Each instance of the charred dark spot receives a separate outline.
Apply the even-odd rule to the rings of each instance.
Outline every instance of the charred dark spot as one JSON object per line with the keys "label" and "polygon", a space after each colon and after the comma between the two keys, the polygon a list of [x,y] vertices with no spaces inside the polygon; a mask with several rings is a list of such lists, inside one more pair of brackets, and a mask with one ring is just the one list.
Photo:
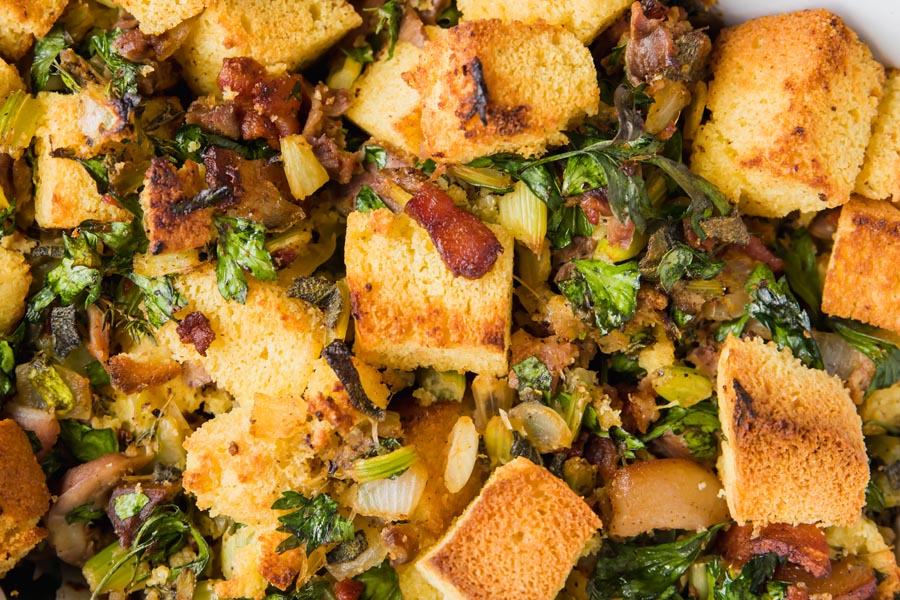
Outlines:
{"label": "charred dark spot", "polygon": [[227,449],[228,453],[233,456],[237,455],[239,452],[239,447],[237,443],[233,441],[231,441],[228,446]]}
{"label": "charred dark spot", "polygon": [[738,432],[746,431],[750,429],[753,422],[758,416],[754,408],[754,400],[744,388],[737,379],[732,379],[732,385],[734,390],[735,398],[734,417],[735,427]]}
{"label": "charred dark spot", "polygon": [[361,383],[358,372],[352,361],[352,355],[345,341],[336,339],[323,349],[321,355],[332,369],[345,389],[351,404],[355,409],[373,419],[380,421],[385,418],[385,410],[375,405],[367,395]]}

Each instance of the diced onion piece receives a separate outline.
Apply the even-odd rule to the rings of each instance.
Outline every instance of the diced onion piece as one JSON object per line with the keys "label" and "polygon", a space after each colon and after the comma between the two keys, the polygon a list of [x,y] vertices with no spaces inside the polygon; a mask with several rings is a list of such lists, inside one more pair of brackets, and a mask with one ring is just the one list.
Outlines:
{"label": "diced onion piece", "polygon": [[514,399],[514,390],[510,388],[506,377],[501,378],[485,375],[477,375],[471,383],[472,394],[475,402],[475,425],[480,430],[484,430],[489,420],[493,417],[499,415],[500,410],[509,411]]}
{"label": "diced onion piece", "polygon": [[415,509],[424,491],[427,478],[427,470],[421,462],[416,462],[407,471],[393,479],[380,479],[359,484],[356,495],[355,508],[361,515],[376,517],[389,521],[406,520]]}
{"label": "diced onion piece", "polygon": [[547,205],[531,191],[524,182],[520,181],[515,184],[512,192],[501,197],[499,205],[500,222],[515,238],[524,244],[535,253],[539,252],[546,236],[547,230]]}
{"label": "diced onion piece", "polygon": [[508,416],[510,423],[520,433],[542,454],[570,447],[573,440],[573,434],[562,417],[550,407],[536,402],[523,402],[510,410]]}
{"label": "diced onion piece", "polygon": [[41,119],[41,102],[26,92],[18,90],[9,94],[5,101],[0,109],[0,152],[18,157],[24,149],[28,147],[37,130]]}
{"label": "diced onion piece", "polygon": [[311,146],[301,134],[294,134],[281,139],[281,146],[285,172],[292,195],[298,200],[303,200],[312,194],[329,180],[328,174],[316,157]]}
{"label": "diced onion piece", "polygon": [[683,83],[670,81],[666,81],[664,86],[653,96],[654,101],[648,111],[648,115],[644,125],[647,133],[656,134],[664,130],[677,119],[682,109],[691,102],[691,94]]}
{"label": "diced onion piece", "polygon": [[493,191],[505,193],[510,191],[512,181],[509,175],[491,168],[477,167],[473,167],[462,165],[453,165],[448,168],[450,174],[467,183]]}
{"label": "diced onion piece", "polygon": [[353,84],[362,72],[363,64],[357,61],[350,56],[346,56],[342,65],[331,72],[326,79],[327,86],[332,89],[349,89]]}
{"label": "diced onion piece", "polygon": [[148,277],[160,277],[165,275],[185,273],[201,265],[200,252],[196,248],[182,251],[155,255],[148,253],[142,253],[134,255],[134,273]]}
{"label": "diced onion piece", "polygon": [[683,132],[683,139],[687,144],[688,148],[695,137],[699,129],[706,106],[708,89],[706,82],[700,81],[692,85],[692,98],[689,107],[685,114]]}
{"label": "diced onion piece", "polygon": [[670,458],[632,463],[617,470],[609,486],[609,494],[613,516],[608,526],[610,535],[628,538],[655,529],[683,529],[694,530],[703,529],[728,520],[729,514],[725,500],[720,495],[721,485],[718,479],[711,471],[688,459]]}
{"label": "diced onion piece", "polygon": [[448,491],[453,494],[457,493],[466,485],[472,474],[477,458],[479,437],[474,423],[470,417],[462,416],[457,421],[453,428],[449,437],[449,448],[444,475],[444,482]]}
{"label": "diced onion piece", "polygon": [[609,243],[608,239],[604,234],[598,243],[593,254],[592,259],[603,260],[607,262],[618,263],[634,258],[645,248],[648,241],[648,236],[639,232],[635,231],[628,247],[624,248]]}
{"label": "diced onion piece", "polygon": [[418,457],[414,446],[404,446],[387,454],[355,460],[352,471],[354,478],[361,483],[392,477],[406,470],[417,461]]}
{"label": "diced onion piece", "polygon": [[651,377],[651,384],[655,392],[664,399],[678,404],[683,407],[688,408],[710,397],[713,391],[712,382],[705,376],[695,369],[683,366],[669,365],[657,370]]}

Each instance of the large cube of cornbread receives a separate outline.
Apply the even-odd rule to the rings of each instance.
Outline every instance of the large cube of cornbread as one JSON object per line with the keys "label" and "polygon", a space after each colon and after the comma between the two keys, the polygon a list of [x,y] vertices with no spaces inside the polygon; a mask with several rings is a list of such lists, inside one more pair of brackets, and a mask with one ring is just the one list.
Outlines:
{"label": "large cube of cornbread", "polygon": [[711,113],[710,120],[701,127],[693,144],[692,169],[714,183],[747,214],[779,218],[795,210],[808,212],[841,205],[848,201],[860,169],[881,95],[884,70],[872,57],[871,52],[837,16],[825,10],[809,10],[760,18],[723,31],[717,40],[713,57],[713,80],[709,86],[707,108]]}
{"label": "large cube of cornbread", "polygon": [[0,246],[0,279],[3,283],[0,287],[0,336],[7,334],[14,329],[24,314],[25,308],[25,302],[32,279],[29,266],[20,252]]}
{"label": "large cube of cornbread", "polygon": [[134,129],[128,116],[118,103],[110,101],[104,87],[96,84],[84,88],[77,94],[43,93],[37,94],[41,104],[42,116],[36,135],[43,143],[42,148],[52,150],[67,149],[80,158],[89,158],[109,152],[121,149],[123,141],[133,137]]}
{"label": "large cube of cornbread", "polygon": [[513,239],[499,226],[491,227],[504,249],[490,272],[477,280],[455,277],[443,263],[427,232],[407,216],[381,209],[369,213],[353,212],[348,218],[345,258],[356,332],[355,353],[368,364],[408,370],[420,366],[431,366],[439,370],[452,370],[501,375],[507,372],[507,354],[510,336],[513,251]]}
{"label": "large cube of cornbread", "polygon": [[507,151],[530,155],[541,153],[547,146],[566,142],[564,130],[598,111],[599,91],[594,63],[587,48],[568,30],[542,23],[530,24],[492,20],[463,22],[427,44],[419,66],[409,79],[422,97],[423,156],[450,163],[466,163],[477,157]]}
{"label": "large cube of cornbread", "polygon": [[285,490],[295,490],[308,495],[320,485],[325,474],[322,470],[321,461],[314,460],[314,453],[303,441],[303,435],[286,438],[261,438],[252,435],[250,411],[242,406],[208,421],[185,440],[184,446],[187,451],[186,469],[183,475],[184,489],[196,496],[198,508],[210,511],[211,516],[226,515],[243,524],[277,526],[277,513],[270,508]]}
{"label": "large cube of cornbread", "polygon": [[206,350],[206,356],[201,356],[192,344],[180,341],[174,322],[169,322],[158,331],[157,337],[180,363],[186,360],[199,362],[219,386],[231,393],[240,401],[250,401],[257,392],[276,397],[301,396],[313,371],[313,363],[320,355],[326,336],[321,310],[306,302],[288,297],[286,291],[275,283],[259,281],[247,274],[249,288],[245,304],[224,300],[218,289],[213,265],[207,265],[177,278],[175,285],[188,301],[187,307],[178,316],[182,317],[191,312],[199,311],[207,318],[216,338]]}
{"label": "large cube of cornbread", "polygon": [[520,457],[496,470],[480,493],[440,541],[417,564],[418,569],[446,598],[456,600],[513,600],[517,599],[552,600],[561,589],[577,558],[601,524],[600,520],[585,503],[561,480],[542,467]]}
{"label": "large cube of cornbread", "polygon": [[31,46],[35,38],[43,37],[51,28],[66,6],[68,0],[0,0],[0,52],[6,59],[17,60],[23,56]]}
{"label": "large cube of cornbread", "polygon": [[865,161],[856,182],[855,192],[867,198],[900,201],[900,71],[891,69],[884,87],[884,95],[879,106],[879,110],[865,156]]}
{"label": "large cube of cornbread", "polygon": [[897,266],[900,255],[900,211],[886,200],[871,200],[855,197],[842,208],[834,243],[827,270],[822,301],[822,310],[831,315],[852,318],[900,333],[900,271]]}
{"label": "large cube of cornbread", "polygon": [[385,56],[368,66],[349,91],[351,104],[345,115],[376,139],[413,156],[418,156],[422,139],[420,124],[421,113],[419,93],[407,84],[402,75],[416,67],[423,51],[408,42],[398,42],[392,59]]}
{"label": "large cube of cornbread", "polygon": [[49,509],[50,497],[43,472],[36,459],[27,436],[14,421],[8,419],[0,421],[0,480],[6,483],[0,487],[0,579],[39,542],[46,537],[47,531],[38,526],[38,522]]}
{"label": "large cube of cornbread", "polygon": [[115,0],[117,4],[121,6],[137,19],[142,32],[156,35],[161,34],[203,11],[213,0]]}
{"label": "large cube of cornbread", "polygon": [[215,0],[192,24],[190,34],[175,56],[183,67],[185,79],[197,94],[218,94],[217,79],[224,58],[235,56],[250,56],[267,66],[294,69],[303,67],[319,56],[346,33],[361,24],[361,19],[352,6],[343,0]]}
{"label": "large cube of cornbread", "polygon": [[723,439],[718,467],[732,518],[741,523],[820,523],[824,525],[852,525],[859,519],[864,502],[869,471],[860,418],[840,379],[821,370],[807,368],[786,349],[779,351],[773,343],[764,343],[761,339],[745,340],[730,337],[723,347],[718,364],[717,387]]}
{"label": "large cube of cornbread", "polygon": [[553,0],[459,0],[457,5],[465,20],[491,19],[495,18],[505,21],[519,21],[531,23],[542,20],[548,24],[560,26],[572,32],[581,42],[588,44],[604,29],[623,14],[633,0],[578,0],[567,2],[560,2]]}

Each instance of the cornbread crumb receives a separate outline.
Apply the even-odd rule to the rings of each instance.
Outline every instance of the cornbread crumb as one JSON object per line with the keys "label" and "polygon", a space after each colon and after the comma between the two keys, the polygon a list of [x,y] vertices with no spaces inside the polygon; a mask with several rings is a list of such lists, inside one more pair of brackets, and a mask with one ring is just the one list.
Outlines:
{"label": "cornbread crumb", "polygon": [[731,516],[740,523],[819,523],[823,525],[852,525],[859,519],[865,502],[865,491],[869,478],[868,460],[862,434],[860,417],[839,378],[830,376],[825,371],[807,368],[786,349],[779,351],[773,343],[764,343],[761,339],[745,340],[729,337],[722,350],[718,363],[717,390],[723,438],[718,466]]}
{"label": "cornbread crumb", "polygon": [[459,0],[457,5],[465,20],[470,21],[484,19],[499,19],[503,21],[519,21],[529,23],[543,21],[551,25],[560,26],[571,32],[583,43],[588,44],[603,30],[614,22],[631,6],[632,0],[577,0],[564,3],[552,0]]}
{"label": "cornbread crumb", "polygon": [[212,0],[115,0],[117,4],[121,6],[130,13],[138,20],[141,31],[148,34],[158,35],[178,25],[182,22],[198,14],[211,4]]}
{"label": "cornbread crumb", "polygon": [[421,366],[431,366],[442,371],[451,370],[499,375],[506,374],[511,322],[513,250],[513,239],[502,227],[490,226],[504,249],[490,272],[478,280],[455,277],[442,261],[427,232],[407,216],[380,209],[370,213],[352,212],[348,218],[345,259],[356,333],[355,352],[360,359],[372,365],[408,370]]}
{"label": "cornbread crumb", "polygon": [[826,274],[821,309],[827,314],[855,319],[900,333],[900,273],[897,269],[897,262],[900,258],[900,211],[887,201],[865,199],[856,197],[842,208]]}
{"label": "cornbread crumb", "polygon": [[325,328],[321,311],[308,303],[288,297],[286,291],[275,283],[259,281],[247,274],[249,288],[245,304],[224,300],[219,292],[214,267],[206,265],[176,279],[175,286],[189,302],[178,317],[197,310],[205,315],[216,336],[203,357],[191,343],[182,343],[176,331],[177,323],[169,322],[156,332],[159,342],[167,347],[178,362],[190,360],[201,364],[217,384],[234,395],[239,401],[250,402],[257,392],[277,397],[299,396],[304,390],[313,370],[313,363],[319,356],[325,340]]}
{"label": "cornbread crumb", "polygon": [[888,199],[896,202],[900,201],[900,70],[890,70],[884,89],[884,93],[866,152],[864,165],[856,181],[855,192],[865,197],[875,199]]}
{"label": "cornbread crumb", "polygon": [[29,265],[21,253],[11,249],[0,247],[0,280],[3,284],[0,288],[0,336],[7,334],[15,328],[25,313],[25,302],[32,279]]}
{"label": "cornbread crumb", "polygon": [[861,516],[858,522],[852,526],[827,528],[825,532],[827,542],[830,547],[835,549],[842,555],[851,555],[863,557],[867,563],[881,575],[875,596],[876,600],[893,600],[900,589],[900,573],[893,550],[885,541],[883,536],[876,524],[865,516]]}
{"label": "cornbread crumb", "polygon": [[39,542],[47,536],[46,530],[37,526],[38,522],[48,510],[50,503],[50,496],[45,480],[45,476],[38,463],[26,434],[14,421],[8,419],[0,421],[0,469],[0,481],[7,483],[0,486],[0,579]]}
{"label": "cornbread crumb", "polygon": [[700,129],[693,144],[692,169],[718,186],[745,214],[779,218],[793,211],[811,212],[841,205],[848,201],[863,161],[882,91],[885,70],[872,57],[871,52],[837,16],[825,10],[808,10],[759,18],[723,31],[716,41],[707,107],[712,116]]}
{"label": "cornbread crumb", "polygon": [[349,91],[351,104],[345,115],[377,140],[383,142],[412,156],[418,156],[422,139],[420,124],[421,113],[419,93],[408,85],[401,75],[417,66],[422,51],[409,42],[397,42],[392,59],[385,55],[367,67],[365,71],[356,81]]}
{"label": "cornbread crumb", "polygon": [[25,90],[25,85],[16,67],[0,59],[0,99],[4,99],[12,92],[18,90]]}
{"label": "cornbread crumb", "polygon": [[503,22],[497,19],[463,22],[426,44],[418,68],[406,78],[421,96],[423,145],[422,156],[449,163],[466,163],[478,157],[500,152],[515,152],[525,155],[541,154],[548,146],[564,143],[566,138],[562,131],[578,124],[583,118],[597,113],[599,104],[597,76],[590,53],[573,34],[561,28],[541,23]]}
{"label": "cornbread crumb", "polygon": [[449,599],[479,600],[552,599],[562,589],[575,561],[601,524],[600,520],[568,486],[545,469],[520,457],[496,470],[480,493],[435,547],[419,560],[416,567],[426,579]]}
{"label": "cornbread crumb", "polygon": [[209,6],[192,24],[190,33],[176,54],[176,59],[182,66],[186,81],[197,95],[219,94],[217,79],[224,57],[251,56],[265,66],[283,70],[295,70],[306,66],[352,29],[363,22],[351,5],[342,0],[215,0]]}

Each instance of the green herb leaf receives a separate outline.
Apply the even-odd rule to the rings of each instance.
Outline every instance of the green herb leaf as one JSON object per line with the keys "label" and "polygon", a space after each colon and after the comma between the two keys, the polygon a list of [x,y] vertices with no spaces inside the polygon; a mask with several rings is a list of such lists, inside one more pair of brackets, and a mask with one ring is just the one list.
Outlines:
{"label": "green herb leaf", "polygon": [[809,367],[820,369],[824,368],[819,349],[811,333],[811,323],[808,315],[800,306],[791,293],[785,278],[777,281],[771,270],[762,263],[758,263],[745,286],[752,299],[745,306],[748,315],[758,321],[770,331],[774,340],[779,348],[789,347],[796,357]]}
{"label": "green herb leaf", "polygon": [[314,305],[321,309],[325,314],[326,325],[331,329],[336,326],[343,309],[343,296],[335,283],[323,277],[313,276],[309,277],[298,277],[292,283],[287,293],[289,297],[301,299]]}
{"label": "green herb leaf", "polygon": [[22,322],[10,336],[0,336],[0,399],[8,395],[12,394],[15,389],[15,377],[16,355],[19,345],[24,338],[25,326]]}
{"label": "green herb leaf", "polygon": [[60,423],[60,438],[75,458],[81,462],[89,462],[99,457],[119,451],[119,445],[115,430],[110,428],[100,429],[94,429],[75,420],[63,419]]}
{"label": "green herb leaf", "polygon": [[699,403],[689,408],[674,406],[668,409],[665,413],[642,438],[645,443],[660,437],[667,432],[682,436],[692,456],[700,461],[714,458],[717,453],[718,442],[716,434],[720,429],[717,406],[712,402],[707,400]]}
{"label": "green herb leaf", "polygon": [[31,69],[31,76],[34,93],[43,90],[47,85],[51,74],[59,68],[58,57],[61,51],[73,45],[73,40],[60,24],[56,24],[46,35],[38,40],[34,46],[34,58]]}
{"label": "green herb leaf", "polygon": [[101,508],[95,508],[94,502],[90,501],[74,508],[66,514],[65,519],[67,524],[82,523],[92,523],[103,517],[105,513]]}
{"label": "green herb leaf", "polygon": [[527,459],[537,465],[543,466],[543,461],[540,454],[534,446],[523,436],[516,431],[512,431],[513,441],[510,448],[510,458],[522,457]]}
{"label": "green herb leaf", "polygon": [[867,395],[873,391],[890,387],[900,380],[900,348],[887,341],[871,335],[874,328],[852,320],[832,318],[827,321],[834,331],[875,363],[876,370],[872,380],[867,390]]}
{"label": "green herb leaf", "polygon": [[288,594],[276,593],[267,595],[264,600],[337,600],[333,589],[333,585],[327,580],[323,579],[315,579],[305,583],[302,587]]}
{"label": "green herb leaf", "polygon": [[769,553],[752,557],[738,572],[728,568],[722,560],[718,558],[713,559],[707,566],[707,577],[710,593],[708,597],[711,600],[786,600],[789,583],[771,580],[781,561],[775,553]]}
{"label": "green herb leaf", "polygon": [[132,273],[128,277],[141,291],[144,296],[144,305],[149,322],[158,329],[166,322],[174,318],[174,313],[187,305],[187,301],[174,287],[172,280],[169,276],[148,277]]}
{"label": "green herb leaf", "polygon": [[590,600],[611,600],[619,598],[626,600],[661,600],[676,597],[679,591],[678,581],[707,545],[713,534],[722,526],[716,526],[706,531],[674,542],[650,546],[641,546],[609,540],[605,542],[588,588]]}
{"label": "green herb leaf", "polygon": [[633,460],[637,458],[636,452],[647,449],[645,444],[636,436],[621,427],[613,426],[608,431],[607,436],[616,443],[621,458],[625,460]]}
{"label": "green herb leaf", "polygon": [[535,356],[531,356],[512,366],[512,370],[516,375],[520,392],[528,388],[536,391],[545,393],[549,395],[552,385],[552,375],[546,365],[539,359]]}
{"label": "green herb leaf", "polygon": [[158,138],[152,138],[158,152],[175,160],[178,164],[182,164],[189,159],[199,163],[203,163],[202,152],[211,146],[224,148],[236,152],[242,159],[251,160],[274,157],[277,153],[271,149],[266,141],[261,139],[244,142],[239,142],[226,137],[203,131],[198,125],[184,125],[176,133],[173,140]]}
{"label": "green herb leaf", "polygon": [[366,145],[364,148],[364,162],[374,164],[379,170],[384,168],[387,163],[387,153],[383,147],[372,145]]}
{"label": "green herb leaf", "polygon": [[118,36],[122,34],[122,30],[117,28],[111,31],[97,33],[90,40],[90,49],[92,54],[99,57],[111,73],[110,86],[110,93],[112,97],[125,100],[135,106],[139,103],[138,76],[140,72],[141,66],[125,59],[116,49],[113,43]]}
{"label": "green herb leaf", "polygon": [[577,310],[591,312],[601,335],[605,335],[624,324],[634,316],[637,304],[637,294],[639,287],[639,272],[637,262],[631,261],[617,265],[598,260],[577,260],[572,261],[579,276],[558,282],[559,288]]}
{"label": "green herb leaf", "polygon": [[400,589],[399,578],[397,573],[386,559],[381,565],[373,567],[355,577],[353,579],[366,585],[358,600],[403,600],[403,596]]}
{"label": "green herb leaf", "polygon": [[714,215],[714,209],[724,216],[731,213],[732,207],[729,201],[716,186],[701,176],[693,173],[682,163],[676,162],[663,156],[655,156],[646,160],[647,163],[657,166],[688,194],[691,200],[690,215],[692,228],[701,241],[707,238],[707,234],[700,225],[701,221]]}
{"label": "green herb leaf", "polygon": [[366,213],[383,208],[388,208],[377,194],[367,185],[362,185],[357,195],[355,206],[358,211]]}
{"label": "green herb leaf", "polygon": [[657,273],[661,285],[666,292],[670,292],[676,282],[685,277],[692,279],[700,279],[707,280],[716,276],[724,266],[724,262],[716,259],[701,250],[695,249],[681,242],[675,242],[672,248],[664,254],[657,267]]}
{"label": "green herb leaf", "polygon": [[93,387],[103,387],[110,384],[110,376],[103,364],[95,359],[85,365],[84,370],[90,382]]}
{"label": "green herb leaf", "polygon": [[198,210],[215,206],[223,202],[231,197],[231,193],[228,187],[223,186],[216,188],[210,188],[202,190],[196,195],[190,198],[186,198],[175,202],[170,209],[173,214],[178,215],[186,215]]}
{"label": "green herb leaf", "polygon": [[251,220],[218,216],[213,219],[219,235],[217,245],[218,260],[216,270],[219,291],[225,300],[235,300],[242,304],[246,301],[248,288],[244,270],[250,271],[259,280],[275,280],[277,276],[271,257],[265,247],[265,226]]}
{"label": "green herb leaf", "polygon": [[379,7],[367,8],[363,10],[375,13],[376,21],[374,27],[374,33],[379,39],[387,38],[380,46],[388,45],[388,58],[393,58],[395,46],[399,36],[400,23],[402,19],[405,3],[398,0],[389,0]]}
{"label": "green herb leaf", "polygon": [[789,244],[783,241],[779,245],[779,255],[784,261],[786,278],[791,288],[806,304],[814,320],[818,321],[821,304],[821,289],[816,258],[816,249],[812,239],[807,230],[802,228],[793,232]]}
{"label": "green herb leaf", "polygon": [[275,549],[279,553],[305,545],[307,554],[325,544],[347,541],[354,538],[353,522],[338,513],[338,503],[326,494],[320,494],[310,499],[299,493],[292,491],[284,491],[282,497],[271,506],[275,510],[292,510],[292,512],[279,516],[278,520],[283,525],[277,530],[292,534]]}
{"label": "green herb leaf", "polygon": [[348,49],[342,49],[343,52],[350,58],[361,64],[364,64],[374,62],[374,52],[371,46],[367,43],[362,45],[353,47]]}
{"label": "green herb leaf", "polygon": [[117,517],[123,521],[139,514],[144,506],[150,503],[150,498],[146,495],[140,492],[133,492],[118,495],[114,501],[114,511]]}

